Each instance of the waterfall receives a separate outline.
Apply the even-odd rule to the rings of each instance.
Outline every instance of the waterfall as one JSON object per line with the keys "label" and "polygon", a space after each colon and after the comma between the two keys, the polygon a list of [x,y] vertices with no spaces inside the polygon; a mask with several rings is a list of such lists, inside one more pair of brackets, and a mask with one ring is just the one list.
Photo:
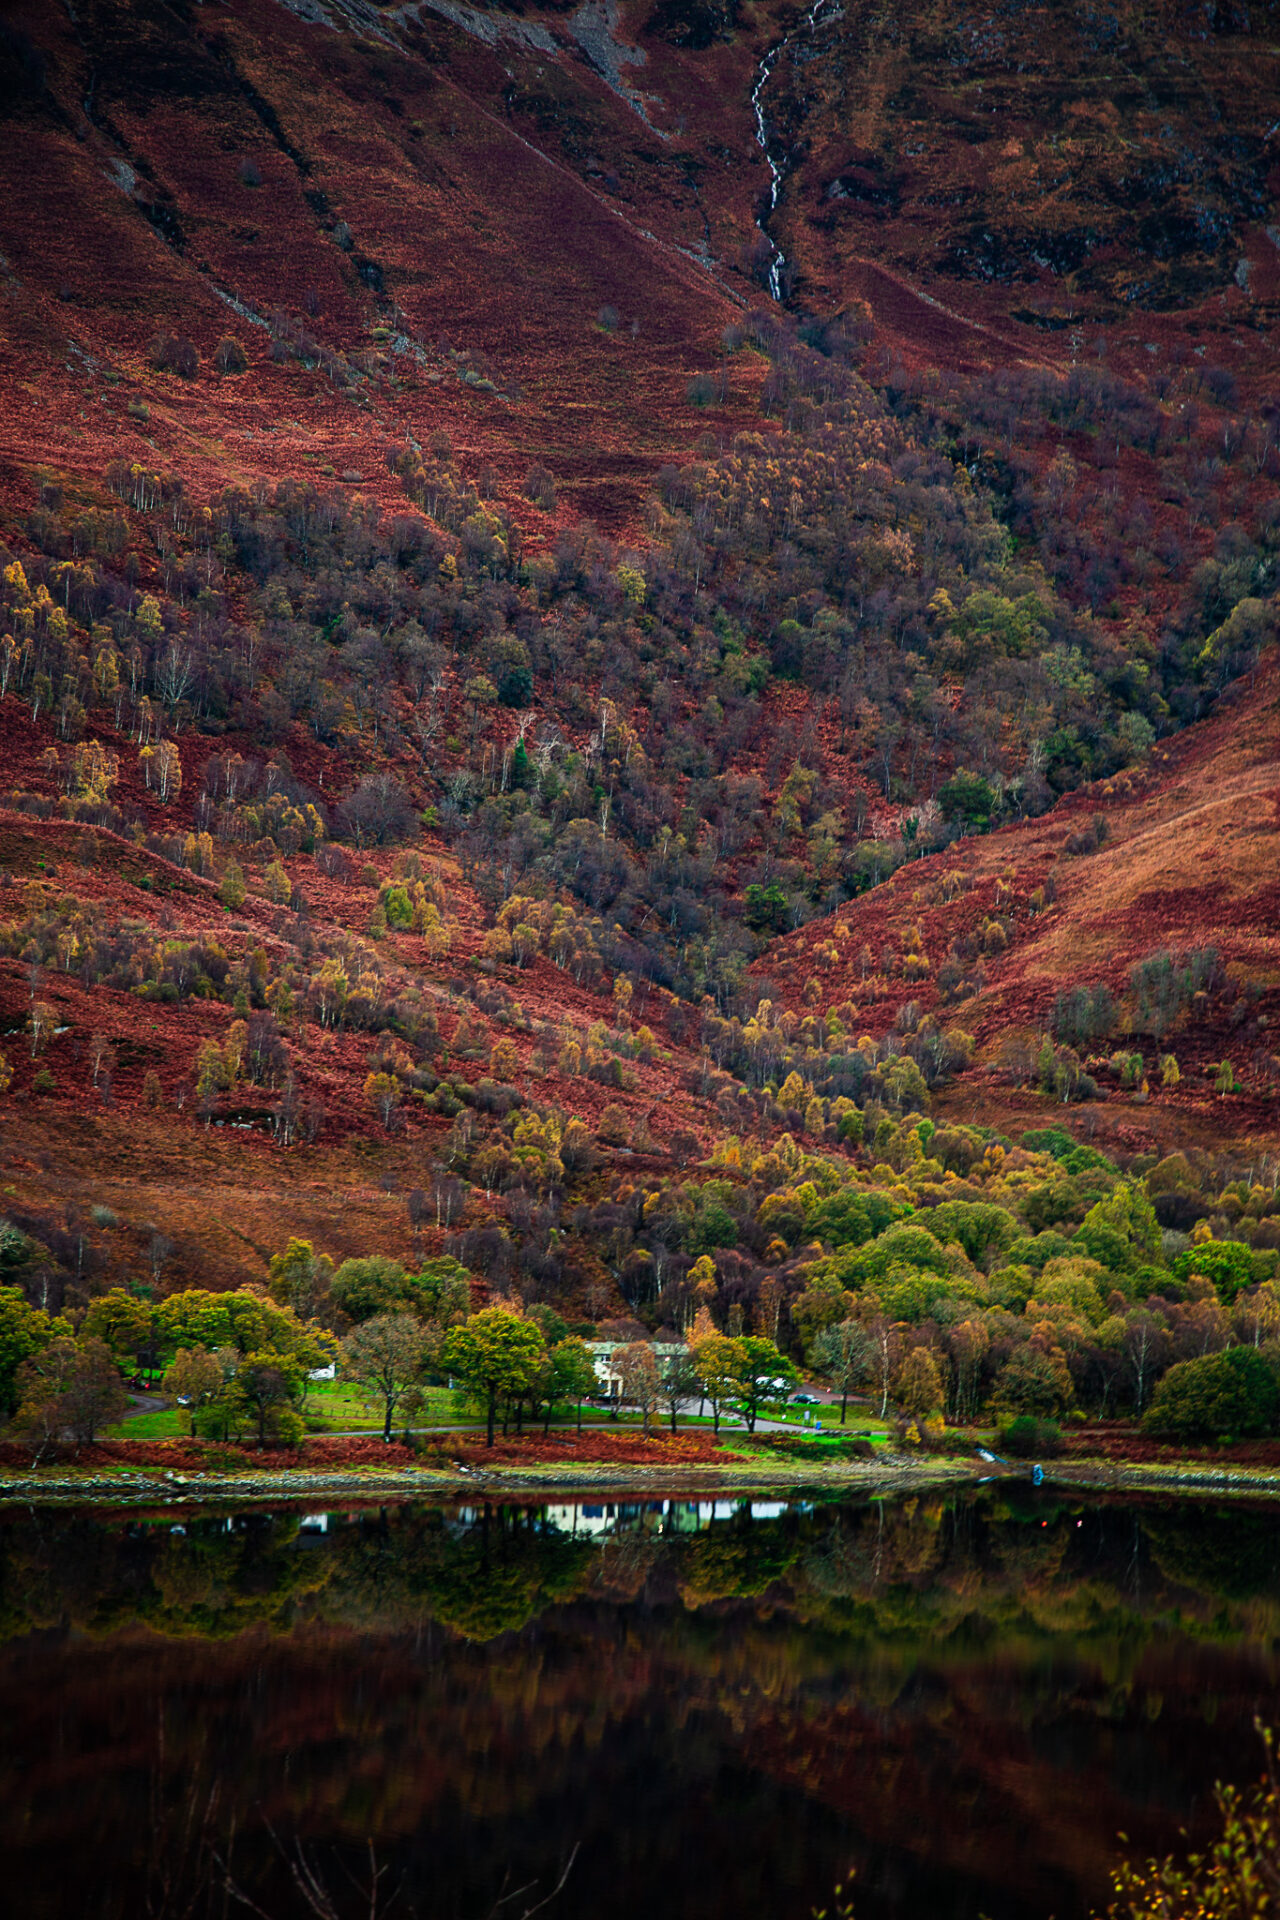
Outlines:
{"label": "waterfall", "polygon": [[764,112],[763,95],[778,58],[801,35],[812,32],[831,0],[815,0],[801,23],[776,43],[762,59],[750,98],[756,121],[757,140],[770,171],[770,188],[767,214],[756,223],[772,251],[768,275],[768,286],[772,298],[780,303],[782,296],[781,276],[786,264],[786,257],[772,235],[769,223],[777,207],[786,174],[784,160],[776,159],[771,146]]}

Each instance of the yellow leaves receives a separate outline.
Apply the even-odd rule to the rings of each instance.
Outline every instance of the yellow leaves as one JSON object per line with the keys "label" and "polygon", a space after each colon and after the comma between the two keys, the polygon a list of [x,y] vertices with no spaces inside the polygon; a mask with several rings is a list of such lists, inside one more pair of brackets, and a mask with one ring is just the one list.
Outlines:
{"label": "yellow leaves", "polygon": [[158,640],[163,630],[163,624],[160,605],[157,599],[151,595],[145,595],[134,615],[134,626],[144,639],[152,641]]}
{"label": "yellow leaves", "polygon": [[520,1069],[520,1059],[518,1051],[513,1040],[504,1036],[494,1042],[490,1056],[490,1071],[499,1080],[509,1083],[514,1080]]}
{"label": "yellow leaves", "polygon": [[558,1071],[570,1077],[575,1076],[580,1072],[582,1063],[582,1048],[576,1040],[568,1039],[562,1045],[558,1054],[556,1063]]}
{"label": "yellow leaves", "polygon": [[373,1109],[385,1127],[389,1127],[391,1121],[400,1105],[402,1096],[399,1084],[393,1075],[383,1072],[371,1072],[366,1079],[363,1090],[366,1100]]}
{"label": "yellow leaves", "polygon": [[72,760],[73,793],[77,799],[96,804],[104,803],[117,780],[119,771],[119,756],[96,741],[90,740],[79,744],[73,751]]}
{"label": "yellow leaves", "polygon": [[183,852],[183,864],[192,871],[207,877],[212,873],[214,862],[214,852],[212,836],[208,832],[196,833],[192,832],[185,837]]}

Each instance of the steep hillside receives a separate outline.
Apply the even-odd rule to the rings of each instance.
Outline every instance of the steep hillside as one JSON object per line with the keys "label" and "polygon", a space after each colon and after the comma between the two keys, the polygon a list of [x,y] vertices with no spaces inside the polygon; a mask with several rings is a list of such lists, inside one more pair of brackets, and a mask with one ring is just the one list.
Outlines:
{"label": "steep hillside", "polygon": [[937,293],[949,284],[963,314],[973,321],[998,319],[1048,336],[1108,327],[1123,352],[1152,340],[1166,350],[1180,320],[1219,336],[1256,367],[1264,343],[1248,334],[1273,322],[1280,267],[1270,232],[1279,156],[1271,107],[1278,79],[1273,7],[1195,12],[1173,4],[1089,12],[1055,0],[1015,10],[951,1],[927,7],[818,8],[777,65],[770,91],[779,150],[796,156],[778,225],[797,288],[832,298],[897,271]]}
{"label": "steep hillside", "polygon": [[[6,261],[6,452],[20,468],[38,459],[84,472],[110,452],[177,464],[193,483],[297,473],[305,462],[378,485],[382,445],[444,428],[515,497],[535,459],[552,468],[566,515],[626,526],[657,466],[685,449],[697,428],[684,388],[720,362],[719,336],[751,288],[735,261],[749,235],[753,140],[746,105],[717,55],[664,51],[674,79],[699,99],[697,140],[655,126],[628,76],[647,55],[613,39],[616,13],[514,15],[469,9],[289,7],[265,0],[202,8],[140,4],[11,9],[5,47],[7,108],[22,137],[7,143],[0,242]],[[718,135],[737,204],[712,230],[699,184]],[[194,348],[200,364],[188,380],[148,364],[148,344],[163,331]],[[722,430],[752,414],[757,384],[744,370],[709,418]],[[249,357],[248,377],[218,375],[216,346],[230,332]]]}
{"label": "steep hillside", "polygon": [[[689,1316],[692,1261],[714,1253],[720,1317],[803,1287],[806,1214],[775,1232],[768,1203],[823,1179],[894,1187],[893,1206],[938,1204],[949,1180],[1013,1206],[995,1147],[1048,1184],[1073,1224],[1099,1200],[1017,1143],[1052,1120],[1099,1137],[1120,1174],[1194,1148],[1167,1230],[1249,1216],[1258,1253],[1271,1248],[1276,1136],[1275,638],[1280,565],[1280,417],[1267,399],[1276,280],[1270,9],[1197,23],[1171,7],[1082,22],[1074,8],[796,9],[683,0],[520,9],[344,0],[84,0],[58,10],[18,0],[0,37],[0,640],[0,973],[6,1209],[38,1250],[16,1256],[29,1292],[79,1307],[113,1278],[151,1287],[256,1279],[291,1232],[341,1253],[456,1251],[478,1279],[584,1315]],[[931,1106],[961,1142],[909,1189]]]}
{"label": "steep hillside", "polygon": [[[1036,821],[960,840],[944,853],[908,865],[853,906],[777,941],[758,966],[790,1005],[852,1003],[858,1024],[879,1037],[891,1031],[904,1003],[914,1002],[913,1019],[933,1017],[974,1032],[988,1073],[959,1081],[946,1102],[956,1114],[1027,1115],[1044,1107],[1044,1093],[1018,1098],[1009,1083],[1037,1083],[1042,1034],[1101,1060],[1102,1105],[1087,1109],[1100,1140],[1210,1145],[1226,1133],[1254,1132],[1274,1141],[1280,1073],[1275,1030],[1280,1012],[1280,785],[1277,773],[1280,686],[1273,668],[1251,685],[1238,685],[1216,716],[1181,735],[1145,769],[1087,788]],[[1130,1086],[1111,1065],[1136,1051],[1144,1062]],[[1101,988],[1115,1005],[1095,1018],[1079,1001]],[[1162,1086],[1156,1061],[1173,1055],[1181,1078]],[[1225,1095],[1218,1085],[1223,1060],[1231,1060],[1239,1086]],[[1196,953],[1206,956],[1193,982],[1189,964]]]}

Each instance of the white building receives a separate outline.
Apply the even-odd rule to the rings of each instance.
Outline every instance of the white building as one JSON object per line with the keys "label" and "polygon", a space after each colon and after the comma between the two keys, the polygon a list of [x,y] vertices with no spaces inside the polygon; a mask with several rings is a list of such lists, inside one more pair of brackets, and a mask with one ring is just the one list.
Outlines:
{"label": "white building", "polygon": [[[622,1375],[613,1364],[612,1355],[625,1343],[609,1341],[587,1342],[592,1358],[598,1384],[598,1397],[620,1401],[622,1397]],[[685,1354],[688,1350],[683,1342],[654,1343],[652,1348],[660,1373],[669,1361]]]}

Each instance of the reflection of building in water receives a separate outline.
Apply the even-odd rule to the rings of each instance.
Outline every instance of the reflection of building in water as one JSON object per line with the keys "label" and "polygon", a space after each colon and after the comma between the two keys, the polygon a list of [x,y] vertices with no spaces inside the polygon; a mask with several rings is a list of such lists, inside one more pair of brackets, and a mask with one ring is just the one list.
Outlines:
{"label": "reflection of building in water", "polygon": [[693,1533],[747,1514],[754,1521],[774,1521],[789,1512],[806,1511],[806,1505],[776,1501],[750,1501],[743,1499],[724,1499],[712,1501],[664,1500],[550,1505],[542,1510],[543,1525],[581,1537],[602,1537],[618,1531],[648,1529],[670,1533]]}

